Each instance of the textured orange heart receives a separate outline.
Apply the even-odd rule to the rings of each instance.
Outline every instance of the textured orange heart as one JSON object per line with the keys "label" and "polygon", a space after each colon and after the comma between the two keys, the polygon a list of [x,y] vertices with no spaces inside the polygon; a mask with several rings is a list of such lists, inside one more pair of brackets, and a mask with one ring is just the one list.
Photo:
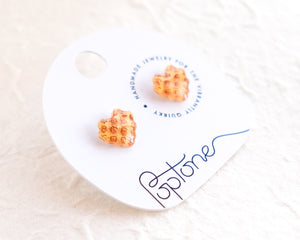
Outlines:
{"label": "textured orange heart", "polygon": [[187,99],[189,91],[189,81],[186,76],[184,69],[180,68],[177,68],[171,65],[170,65],[166,67],[165,72],[164,74],[156,74],[153,78],[153,90],[159,95],[173,101],[180,101],[178,102],[184,101]]}
{"label": "textured orange heart", "polygon": [[113,144],[117,146],[130,147],[134,144],[136,136],[135,129],[136,131],[136,124],[130,111],[124,111],[119,109],[115,109],[112,114],[112,117],[108,119],[102,119],[98,124],[99,132],[98,137],[108,144]]}

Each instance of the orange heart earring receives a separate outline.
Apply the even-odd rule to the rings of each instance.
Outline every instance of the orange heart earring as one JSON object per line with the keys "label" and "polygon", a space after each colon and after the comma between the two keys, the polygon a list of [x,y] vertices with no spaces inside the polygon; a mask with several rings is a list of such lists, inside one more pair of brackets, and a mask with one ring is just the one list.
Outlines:
{"label": "orange heart earring", "polygon": [[180,68],[177,68],[171,65],[170,65],[166,67],[165,72],[164,74],[157,74],[153,77],[152,82],[153,80],[153,89],[159,96],[167,98],[170,100],[179,102],[184,101],[187,99],[189,91],[189,81],[186,76],[184,69]]}
{"label": "orange heart earring", "polygon": [[129,111],[125,111],[118,109],[114,109],[111,118],[107,119],[102,119],[98,124],[99,132],[98,137],[108,144],[113,144],[117,146],[127,147],[131,147],[135,142],[136,134],[135,132],[136,128],[136,124],[133,118],[133,114]]}

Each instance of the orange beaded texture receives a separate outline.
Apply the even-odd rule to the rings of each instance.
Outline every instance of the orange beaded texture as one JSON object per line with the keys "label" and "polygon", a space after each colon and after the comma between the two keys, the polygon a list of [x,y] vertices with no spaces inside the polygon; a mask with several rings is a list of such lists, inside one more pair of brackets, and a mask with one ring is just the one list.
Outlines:
{"label": "orange beaded texture", "polygon": [[117,146],[130,147],[134,144],[136,136],[135,129],[136,131],[136,124],[130,111],[124,111],[119,109],[115,109],[112,114],[112,117],[108,119],[102,119],[98,124],[99,132],[98,137],[108,144],[113,144]]}
{"label": "orange beaded texture", "polygon": [[165,72],[164,74],[156,74],[153,78],[153,90],[159,95],[173,101],[185,101],[188,96],[189,91],[188,86],[189,88],[189,81],[186,76],[185,73],[184,69],[180,68],[177,68],[171,65],[170,65],[166,67]]}

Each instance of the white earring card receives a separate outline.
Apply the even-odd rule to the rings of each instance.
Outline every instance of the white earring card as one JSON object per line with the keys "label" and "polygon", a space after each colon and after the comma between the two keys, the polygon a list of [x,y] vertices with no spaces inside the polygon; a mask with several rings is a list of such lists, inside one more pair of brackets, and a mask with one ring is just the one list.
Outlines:
{"label": "white earring card", "polygon": [[[75,42],[60,53],[50,68],[45,81],[43,98],[44,114],[51,137],[64,158],[86,179],[110,196],[128,205],[138,208],[150,210],[162,210],[178,205],[198,189],[244,144],[250,131],[252,119],[252,105],[230,78],[226,77],[210,60],[199,51],[180,41],[156,32],[124,29],[108,29],[87,36]],[[112,111],[117,108],[131,111],[137,126],[135,144],[129,148],[116,147],[105,143],[99,139],[97,125],[100,120],[111,116]],[[167,65],[183,68],[189,81],[189,95],[185,102],[173,102],[158,95],[153,91],[152,79],[155,74],[163,73]],[[92,52],[104,58],[108,67],[100,76],[93,78],[86,78],[75,68],[75,59],[81,52]]]}

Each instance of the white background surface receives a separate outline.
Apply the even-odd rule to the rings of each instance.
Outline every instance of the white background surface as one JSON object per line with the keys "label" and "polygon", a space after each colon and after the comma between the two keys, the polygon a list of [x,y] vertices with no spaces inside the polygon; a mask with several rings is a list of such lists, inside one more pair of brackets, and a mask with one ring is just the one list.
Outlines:
{"label": "white background surface", "polygon": [[[300,140],[299,112],[300,100],[300,7],[297,1],[161,1],[0,1],[0,191],[0,239],[195,239],[300,239],[300,156],[298,148]],[[42,87],[46,73],[55,56],[65,47],[80,37],[103,28],[120,26],[139,27],[159,31],[184,40],[193,46],[200,48],[222,68],[223,72],[230,76],[251,99],[256,110],[256,125],[247,142],[238,153],[201,188],[186,201],[177,207],[164,212],[147,212],[130,208],[103,194],[77,174],[63,159],[54,146],[47,132],[42,113]]]}

